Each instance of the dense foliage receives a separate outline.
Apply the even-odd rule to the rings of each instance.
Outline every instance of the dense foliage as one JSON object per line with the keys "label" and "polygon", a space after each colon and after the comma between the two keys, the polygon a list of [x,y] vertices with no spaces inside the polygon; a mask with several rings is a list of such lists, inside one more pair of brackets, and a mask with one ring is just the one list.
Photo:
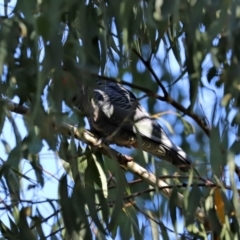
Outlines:
{"label": "dense foliage", "polygon": [[[0,74],[1,78],[0,121],[1,136],[0,201],[1,214],[0,229],[3,239],[95,239],[178,239],[240,239],[239,177],[240,173],[237,163],[239,151],[240,95],[240,3],[236,1],[212,0],[151,0],[147,1],[107,0],[84,1],[80,0],[17,0],[16,4],[6,0],[1,5],[0,32]],[[156,159],[142,151],[97,144],[97,137],[86,131],[85,115],[72,105],[72,98],[79,93],[75,83],[76,79],[93,88],[98,75],[108,81],[120,82],[134,93],[148,111],[166,130],[173,141],[180,146],[190,155],[199,174],[194,171],[185,174],[170,164]],[[130,160],[132,156],[136,164],[118,159]]]}

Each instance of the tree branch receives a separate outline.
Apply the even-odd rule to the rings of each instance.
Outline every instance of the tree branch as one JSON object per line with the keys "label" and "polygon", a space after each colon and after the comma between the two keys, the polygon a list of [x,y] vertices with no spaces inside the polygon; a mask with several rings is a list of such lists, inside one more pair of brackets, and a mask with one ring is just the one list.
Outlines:
{"label": "tree branch", "polygon": [[[170,199],[173,190],[169,186],[167,183],[158,178],[153,174],[149,172],[134,161],[129,161],[133,159],[128,156],[122,154],[106,145],[107,144],[103,144],[97,148],[99,151],[106,156],[110,157],[112,159],[117,160],[120,165],[125,169],[135,174],[145,181],[150,185],[155,188],[157,187],[162,194],[169,199]],[[97,146],[99,139],[95,137],[92,133],[84,129],[79,131],[77,128],[70,125],[66,123],[62,123],[61,125],[57,125],[53,122],[55,131],[58,131],[69,136],[73,136],[77,139],[85,143]],[[17,104],[7,101],[6,106],[8,110],[18,113],[22,114],[26,114],[29,109],[23,106],[18,106]],[[196,219],[203,223],[207,222],[207,220],[203,210],[201,208],[197,208],[195,215]],[[184,206],[184,199],[183,194],[177,193],[176,203],[178,207],[183,208]]]}
{"label": "tree branch", "polygon": [[185,114],[186,115],[192,118],[200,127],[205,132],[208,137],[210,136],[210,130],[205,124],[203,120],[196,114],[190,110],[174,100],[168,92],[162,83],[160,79],[159,79],[154,71],[148,61],[145,61],[141,55],[139,54],[137,50],[133,49],[132,50],[139,58],[152,75],[162,90],[164,95],[164,96],[155,97],[158,99],[162,101],[168,102],[170,104],[178,110]]}
{"label": "tree branch", "polygon": [[[134,84],[125,81],[118,78],[109,77],[100,75],[97,74],[83,69],[79,66],[75,66],[75,72],[74,70],[76,80],[85,78],[92,77],[98,79],[106,80],[107,81],[117,83],[137,89],[143,91],[148,96],[168,103],[178,110],[182,112],[183,114],[188,116],[192,118],[206,134],[208,136],[210,136],[210,130],[203,120],[196,114],[173,99],[159,79],[154,71],[148,62],[144,60],[141,56],[137,51],[133,49],[133,50],[140,58],[142,60],[146,67],[150,72],[161,88],[165,96],[161,96],[147,88]],[[66,72],[69,72],[69,69],[65,69]]]}
{"label": "tree branch", "polygon": [[164,95],[163,99],[164,98],[167,98],[168,94],[169,95],[166,89],[160,80],[157,76],[155,72],[151,66],[150,64],[150,60],[148,61],[145,60],[136,49],[132,49],[132,50],[138,57],[143,63],[145,66],[153,76],[155,80],[158,84],[162,90]]}

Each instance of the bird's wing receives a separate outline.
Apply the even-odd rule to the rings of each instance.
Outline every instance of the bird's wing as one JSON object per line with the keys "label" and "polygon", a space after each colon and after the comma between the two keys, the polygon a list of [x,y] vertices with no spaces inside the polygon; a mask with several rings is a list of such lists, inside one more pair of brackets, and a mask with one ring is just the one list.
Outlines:
{"label": "bird's wing", "polygon": [[151,139],[157,142],[162,143],[163,140],[170,142],[166,134],[159,124],[151,119],[149,115],[146,111],[140,104],[134,94],[122,86],[118,84],[108,84],[102,88],[96,89],[94,93],[94,97],[97,104],[105,117],[113,124],[118,126],[118,125],[122,124],[122,128],[135,133],[139,132],[138,133],[143,136]]}
{"label": "bird's wing", "polygon": [[[104,126],[108,127],[107,124],[115,125],[116,127],[121,125],[121,129],[124,129],[135,134],[139,133],[146,140],[143,140],[149,143],[145,145],[142,148],[158,157],[163,157],[161,147],[159,150],[159,146],[162,146],[168,154],[167,155],[172,163],[178,165],[190,165],[191,160],[183,150],[172,142],[168,137],[165,132],[157,122],[151,119],[149,115],[146,111],[140,104],[134,95],[134,94],[129,91],[120,85],[116,84],[110,84],[101,89],[95,89],[94,94],[95,104],[97,104],[99,108],[99,118],[101,122],[104,118],[107,120]],[[181,168],[183,171],[187,171],[190,168],[185,166]],[[155,141],[150,143],[148,140]]]}

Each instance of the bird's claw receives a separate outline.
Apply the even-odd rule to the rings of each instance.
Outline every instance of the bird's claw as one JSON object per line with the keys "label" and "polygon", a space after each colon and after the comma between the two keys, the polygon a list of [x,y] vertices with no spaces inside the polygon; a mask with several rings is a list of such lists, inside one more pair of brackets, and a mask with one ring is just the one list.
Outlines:
{"label": "bird's claw", "polygon": [[104,143],[104,138],[99,138],[95,144],[93,145],[95,146],[101,148]]}
{"label": "bird's claw", "polygon": [[117,157],[118,162],[123,165],[127,164],[129,162],[133,161],[133,158],[129,156],[119,153]]}

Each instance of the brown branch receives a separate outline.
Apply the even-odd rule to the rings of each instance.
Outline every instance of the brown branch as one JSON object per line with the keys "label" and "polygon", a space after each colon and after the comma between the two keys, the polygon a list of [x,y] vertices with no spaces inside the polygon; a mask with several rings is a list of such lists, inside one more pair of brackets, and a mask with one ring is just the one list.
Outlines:
{"label": "brown branch", "polygon": [[[149,172],[144,168],[139,165],[133,161],[129,162],[127,162],[123,167],[133,173],[137,175],[150,185],[154,187],[157,187],[162,194],[169,199],[170,199],[171,196],[173,191],[172,189],[168,188],[169,186],[167,183],[159,179],[157,179],[155,175]],[[197,209],[195,213],[195,217],[201,222],[206,222],[206,218],[204,213],[202,209],[198,208]],[[178,193],[177,192],[176,200],[177,206],[181,208],[184,206],[184,199],[182,194]]]}
{"label": "brown branch", "polygon": [[176,101],[169,95],[167,101],[170,104],[177,109],[182,112],[186,115],[190,117],[198,124],[200,128],[202,128],[204,132],[205,132],[208,137],[210,137],[210,131],[211,131],[202,119],[198,115],[186,108],[182,105]]}
{"label": "brown branch", "polygon": [[[149,172],[144,168],[140,166],[140,165],[133,161],[131,157],[124,155],[104,144],[100,145],[102,146],[98,146],[98,150],[104,155],[109,157],[112,159],[117,160],[120,165],[125,169],[135,174],[145,181],[150,185],[155,188],[159,188],[161,193],[169,199],[172,194],[172,189],[168,188],[169,186],[167,183],[159,179],[153,174]],[[97,146],[99,139],[95,137],[92,133],[84,129],[80,130],[66,123],[64,123],[57,125],[53,120],[54,130],[69,136],[73,136],[77,139],[85,143]],[[9,101],[7,101],[6,107],[11,111],[13,111],[17,113],[24,114],[28,113],[28,108],[23,106],[19,106]],[[203,209],[197,208],[195,215],[198,220],[203,223],[207,222]],[[177,206],[181,208],[184,206],[184,198],[182,194],[178,193],[176,200]]]}
{"label": "brown branch", "polygon": [[[193,179],[198,180],[203,182],[201,183],[192,183],[190,186],[190,187],[194,186],[203,187],[217,188],[221,189],[222,187],[228,190],[231,190],[232,192],[232,187],[228,185],[224,185],[220,186],[219,185],[206,180],[200,177],[193,177]],[[162,175],[164,176],[160,176],[157,178],[162,180],[169,179],[184,179],[188,180],[189,178],[189,176],[185,176],[177,175],[176,176],[172,175]],[[162,190],[165,188],[171,188],[169,189],[176,188],[184,188],[187,186],[184,182],[182,185],[169,185],[165,187],[159,188],[157,189]],[[134,185],[143,181],[144,180],[140,178],[129,182],[128,183],[129,187],[130,186]],[[109,189],[113,189],[117,186],[116,185],[112,185],[107,188]],[[133,194],[139,195],[140,195],[146,192],[142,191],[144,192],[140,191],[142,192],[139,194],[139,192]],[[240,195],[240,189],[237,189],[237,191]],[[132,194],[131,196],[133,196]]]}
{"label": "brown branch", "polygon": [[145,60],[136,49],[132,49],[132,50],[139,58],[143,63],[145,66],[153,76],[155,80],[158,84],[162,90],[164,95],[163,99],[164,98],[167,98],[168,94],[169,95],[166,89],[160,80],[157,76],[155,72],[152,68],[150,64],[150,60],[148,61]]}
{"label": "brown branch", "polygon": [[[150,71],[154,78],[158,83],[162,90],[165,96],[161,96],[147,88],[131,83],[125,81],[118,78],[109,77],[105,76],[102,76],[92,72],[87,71],[78,66],[74,69],[78,71],[75,71],[75,78],[80,79],[84,77],[92,76],[92,77],[104,80],[111,82],[117,83],[137,89],[143,91],[147,96],[166,102],[170,104],[185,115],[186,115],[192,118],[206,134],[208,136],[210,136],[210,130],[205,124],[203,120],[196,114],[173,99],[170,95],[153,70],[148,62],[143,59],[145,65],[147,62],[146,68]],[[133,49],[133,51],[137,54],[137,51]],[[140,56],[140,54],[137,55]]]}
{"label": "brown branch", "polygon": [[17,113],[22,115],[27,114],[27,113],[29,110],[29,108],[22,105],[19,105],[11,101],[6,100],[5,103],[6,101],[6,106],[9,111]]}
{"label": "brown branch", "polygon": [[174,100],[169,94],[165,97],[166,96],[161,96],[155,93],[147,88],[139,86],[140,85],[133,84],[117,78],[108,77],[104,76],[101,76],[97,74],[92,73],[91,75],[100,79],[102,79],[111,82],[119,83],[123,85],[129,86],[131,87],[145,92],[147,96],[152,97],[159,100],[164,101],[170,104],[174,107],[180,111],[184,114],[190,117],[200,126],[209,138],[210,135],[210,129],[206,126],[204,122],[198,115],[186,108],[182,105]]}
{"label": "brown branch", "polygon": [[[6,101],[6,103],[7,109],[13,112],[21,114],[27,114],[28,110],[30,110],[26,107],[21,105],[19,105],[10,101]],[[85,135],[86,139],[85,138],[85,143],[88,143],[92,141],[96,143],[97,139],[95,136],[85,129],[80,135],[77,129],[74,134],[77,134],[73,136],[77,138],[80,140],[80,139],[82,135],[81,134]],[[71,136],[71,127],[70,125],[66,126],[64,124],[61,126],[59,126],[64,133],[69,135],[70,134]],[[126,161],[123,159],[127,158],[129,162],[129,160],[130,160],[128,156],[125,156],[119,153],[118,154],[118,161]],[[240,179],[240,168],[235,162],[235,172]],[[119,82],[115,80],[117,79],[100,76],[101,78],[111,80],[109,81],[117,82]],[[102,153],[105,155],[108,153],[102,149]],[[180,109],[181,108],[185,108],[183,106],[179,104]],[[198,117],[197,119],[202,122],[202,120]],[[157,94],[153,93],[153,95],[158,96]],[[128,83],[129,87],[131,84]],[[208,129],[207,126],[206,129]],[[206,179],[201,179],[204,180]],[[84,132],[85,130],[85,134]]]}
{"label": "brown branch", "polygon": [[141,55],[139,54],[137,50],[133,49],[132,49],[133,51],[139,58],[143,63],[148,70],[153,76],[155,80],[163,91],[164,96],[155,97],[158,99],[162,101],[168,102],[170,104],[178,110],[182,112],[184,114],[190,117],[201,127],[208,137],[210,136],[210,130],[205,124],[203,120],[196,114],[173,99],[164,86],[154,71],[149,63],[149,61],[145,61]]}

